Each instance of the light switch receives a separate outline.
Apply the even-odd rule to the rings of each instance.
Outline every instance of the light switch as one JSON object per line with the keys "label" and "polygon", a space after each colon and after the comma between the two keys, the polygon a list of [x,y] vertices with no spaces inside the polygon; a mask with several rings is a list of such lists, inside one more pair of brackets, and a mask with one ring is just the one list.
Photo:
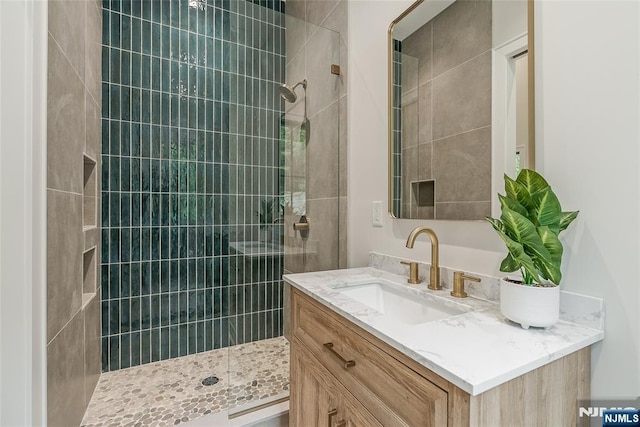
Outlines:
{"label": "light switch", "polygon": [[383,227],[382,216],[382,201],[373,201],[372,204],[372,225],[375,227]]}

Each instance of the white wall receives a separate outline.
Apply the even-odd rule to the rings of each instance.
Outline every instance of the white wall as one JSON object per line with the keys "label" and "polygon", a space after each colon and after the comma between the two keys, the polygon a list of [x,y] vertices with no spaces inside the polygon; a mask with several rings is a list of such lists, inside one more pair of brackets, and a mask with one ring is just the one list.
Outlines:
{"label": "white wall", "polygon": [[542,142],[539,157],[543,172],[554,185],[564,204],[581,210],[579,221],[566,235],[566,270],[564,281],[566,289],[602,297],[606,300],[606,341],[593,352],[593,393],[597,395],[640,396],[640,318],[638,312],[638,300],[640,279],[639,200],[639,96],[640,56],[639,3],[630,1],[607,1],[571,2],[547,1],[541,4],[536,14],[536,74],[537,78],[536,133],[538,140]]}
{"label": "white wall", "polygon": [[497,0],[492,4],[493,26],[493,46],[496,47],[508,42],[521,35],[527,32],[528,21],[527,20],[527,0]]}
{"label": "white wall", "polygon": [[[536,3],[536,68],[538,168],[550,180],[566,209],[581,209],[581,215],[565,236],[564,289],[605,298],[607,307],[606,340],[593,349],[592,395],[601,397],[640,396],[640,319],[637,308],[640,301],[640,237],[639,108],[639,3],[632,1],[546,1]],[[387,31],[389,23],[409,5],[410,1],[376,1],[354,0],[349,3],[350,80],[349,115],[349,260],[352,267],[366,265],[369,250],[428,262],[430,255],[426,241],[419,242],[413,250],[405,249],[406,236],[417,224],[434,227],[441,240],[441,262],[443,266],[499,276],[498,266],[505,252],[502,244],[488,224],[480,222],[444,222],[385,219],[383,228],[371,227],[371,201],[380,199],[387,209]]]}
{"label": "white wall", "polygon": [[45,340],[46,220],[46,123],[47,3],[35,0],[22,1],[0,1],[0,324],[0,426],[37,426],[46,424],[46,344]]}

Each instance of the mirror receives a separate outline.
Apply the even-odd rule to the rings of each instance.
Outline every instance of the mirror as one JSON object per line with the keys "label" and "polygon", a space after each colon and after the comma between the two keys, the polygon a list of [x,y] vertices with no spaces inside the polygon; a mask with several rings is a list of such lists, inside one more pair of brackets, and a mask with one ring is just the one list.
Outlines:
{"label": "mirror", "polygon": [[391,216],[398,218],[452,220],[481,220],[500,209],[495,193],[502,190],[504,173],[514,176],[520,168],[534,168],[534,129],[532,0],[419,0],[392,22],[389,31],[389,206]]}

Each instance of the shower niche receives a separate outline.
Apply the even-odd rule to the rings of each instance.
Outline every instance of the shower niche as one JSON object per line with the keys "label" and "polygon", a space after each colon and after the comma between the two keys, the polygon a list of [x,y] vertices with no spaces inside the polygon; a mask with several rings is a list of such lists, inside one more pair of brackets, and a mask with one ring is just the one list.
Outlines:
{"label": "shower niche", "polygon": [[[85,242],[90,241],[91,236],[95,235],[97,229],[98,207],[98,191],[97,189],[98,181],[97,177],[98,171],[96,160],[84,152],[83,157],[83,231]],[[85,250],[82,256],[83,272],[82,307],[85,308],[96,294],[97,284],[97,273],[98,263],[96,245]]]}
{"label": "shower niche", "polygon": [[97,173],[96,160],[92,158],[85,153],[83,156],[83,225],[84,230],[96,228],[97,224]]}
{"label": "shower niche", "polygon": [[96,291],[97,268],[96,251],[96,247],[93,247],[83,253],[83,285],[82,306],[85,307],[95,295]]}

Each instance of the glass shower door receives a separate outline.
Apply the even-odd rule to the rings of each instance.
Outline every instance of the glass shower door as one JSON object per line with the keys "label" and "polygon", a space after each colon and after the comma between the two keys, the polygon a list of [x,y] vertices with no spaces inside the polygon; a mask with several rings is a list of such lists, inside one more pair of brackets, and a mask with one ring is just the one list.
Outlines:
{"label": "glass shower door", "polygon": [[[256,127],[255,116],[237,119],[254,121],[250,132],[238,133],[238,140],[245,140],[244,149],[254,152],[250,165],[238,165],[238,176],[230,175],[230,180],[242,180],[242,170],[253,172],[253,179],[244,178],[244,200],[230,201],[229,214],[236,217],[235,233],[229,235],[231,260],[228,272],[235,277],[228,294],[229,312],[228,330],[229,336],[229,416],[234,417],[289,398],[289,345],[285,334],[288,324],[288,298],[281,274],[339,268],[340,262],[339,239],[339,216],[340,196],[339,183],[340,111],[341,83],[339,74],[332,74],[332,65],[338,65],[340,57],[340,35],[286,15],[287,49],[281,56],[282,74],[263,83],[267,109],[260,108]],[[302,216],[308,219],[308,233],[294,230],[292,224],[301,222]],[[256,167],[261,175],[255,180]],[[261,163],[256,165],[256,152]],[[291,44],[296,39],[297,47]]]}
{"label": "glass shower door", "polygon": [[339,268],[341,259],[340,246],[340,189],[341,170],[340,166],[341,122],[341,77],[336,69],[340,63],[340,33],[306,23],[307,34],[311,34],[304,47],[292,58],[287,58],[287,84],[291,86],[304,79],[308,80],[306,92],[301,90],[296,103],[285,102],[285,113],[282,125],[283,174],[284,186],[283,190],[285,221],[285,246],[284,269],[286,274],[335,269]]}

